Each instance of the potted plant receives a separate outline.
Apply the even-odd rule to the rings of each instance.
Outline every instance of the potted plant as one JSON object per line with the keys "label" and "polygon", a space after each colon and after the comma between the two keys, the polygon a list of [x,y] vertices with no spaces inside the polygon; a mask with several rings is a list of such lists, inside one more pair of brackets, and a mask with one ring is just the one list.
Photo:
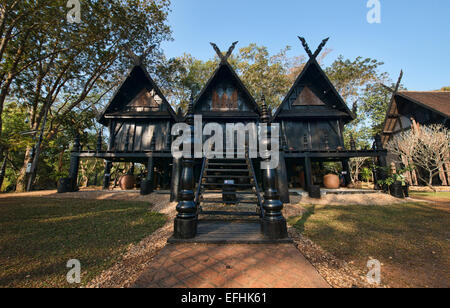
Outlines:
{"label": "potted plant", "polygon": [[405,168],[390,174],[386,180],[381,180],[377,183],[384,188],[385,193],[389,192],[391,195],[397,198],[402,198],[409,197],[409,187],[406,181],[405,173],[411,168]]}

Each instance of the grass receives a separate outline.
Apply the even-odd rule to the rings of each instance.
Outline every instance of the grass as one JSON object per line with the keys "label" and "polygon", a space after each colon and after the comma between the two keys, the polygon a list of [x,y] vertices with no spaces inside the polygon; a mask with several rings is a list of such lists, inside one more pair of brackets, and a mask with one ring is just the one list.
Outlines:
{"label": "grass", "polygon": [[394,287],[450,287],[450,264],[449,255],[450,249],[449,236],[450,213],[425,206],[419,203],[409,203],[384,206],[317,206],[310,208],[305,217],[297,220],[294,226],[309,238],[337,257],[348,262],[352,262],[366,273],[366,266],[369,259],[373,258],[382,262],[382,281]]}
{"label": "grass", "polygon": [[66,282],[66,274],[70,269],[66,268],[67,261],[71,259],[80,259],[82,270],[82,286],[87,283],[104,270],[108,268],[117,261],[130,244],[138,242],[162,226],[167,219],[164,215],[150,212],[148,203],[104,200],[81,200],[33,198],[14,198],[0,199],[0,287],[74,287]]}
{"label": "grass", "polygon": [[432,192],[412,192],[410,193],[412,197],[419,197],[436,198],[450,201],[450,192],[438,192],[436,193]]}

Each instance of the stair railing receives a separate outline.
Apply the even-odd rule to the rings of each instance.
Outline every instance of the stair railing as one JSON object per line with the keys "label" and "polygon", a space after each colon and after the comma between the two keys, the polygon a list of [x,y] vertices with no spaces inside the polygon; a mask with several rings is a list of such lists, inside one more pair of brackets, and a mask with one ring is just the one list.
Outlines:
{"label": "stair railing", "polygon": [[247,150],[246,155],[246,160],[253,178],[255,188],[258,202],[259,208],[260,206],[261,218],[264,218],[264,214],[263,203],[261,196],[260,188],[259,187],[255,173],[253,163],[251,158],[249,158],[249,155]]}
{"label": "stair railing", "polygon": [[201,195],[202,184],[204,175],[205,172],[208,159],[206,158],[207,157],[203,158],[201,171],[197,189],[196,193],[195,202],[195,203],[197,207],[197,211],[198,211],[200,203]]}

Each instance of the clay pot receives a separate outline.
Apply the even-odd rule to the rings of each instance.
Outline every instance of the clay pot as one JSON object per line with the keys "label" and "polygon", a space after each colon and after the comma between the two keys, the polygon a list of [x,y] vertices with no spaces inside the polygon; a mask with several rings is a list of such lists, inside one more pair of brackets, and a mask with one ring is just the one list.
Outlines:
{"label": "clay pot", "polygon": [[340,187],[340,181],[339,176],[338,176],[334,174],[329,174],[324,176],[323,180],[325,188],[330,189],[339,189]]}
{"label": "clay pot", "polygon": [[123,190],[130,190],[134,188],[136,183],[136,180],[134,176],[132,175],[125,175],[121,177],[119,181],[120,188]]}

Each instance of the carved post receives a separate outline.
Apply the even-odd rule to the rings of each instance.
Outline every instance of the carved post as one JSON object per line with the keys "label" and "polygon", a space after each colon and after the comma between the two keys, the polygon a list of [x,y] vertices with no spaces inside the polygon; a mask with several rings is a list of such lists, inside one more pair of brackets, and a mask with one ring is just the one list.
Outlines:
{"label": "carved post", "polygon": [[176,219],[175,217],[174,234],[175,238],[180,239],[187,239],[194,238],[197,233],[197,208],[194,199],[195,199],[194,190],[194,125],[194,121],[193,98],[191,97],[186,123],[191,127],[191,157],[183,157],[182,162],[181,189],[179,202],[176,209],[178,213]]}
{"label": "carved post", "polygon": [[104,178],[103,185],[103,189],[105,190],[109,190],[110,183],[111,179],[111,175],[112,163],[111,161],[106,161],[105,166]]}
{"label": "carved post", "polygon": [[[277,170],[268,168],[262,170],[264,190],[264,202],[263,206],[264,212],[264,216],[261,227],[263,233],[267,238],[274,239],[282,239],[288,237],[287,230],[287,224],[285,219],[282,214],[283,204],[280,200],[280,196],[277,188],[278,186]],[[264,96],[262,98],[262,109],[261,122],[269,125],[270,118]],[[267,143],[269,150],[271,137],[271,127],[268,126],[267,140],[262,141]],[[266,163],[270,163],[270,157],[264,157],[263,159]]]}
{"label": "carved post", "polygon": [[355,151],[357,150],[356,147],[356,143],[354,139],[353,134],[351,134],[350,139],[350,143],[351,151]]}
{"label": "carved post", "polygon": [[103,141],[102,134],[102,130],[100,130],[97,138],[97,149],[96,147],[97,152],[101,152],[102,151]]}

